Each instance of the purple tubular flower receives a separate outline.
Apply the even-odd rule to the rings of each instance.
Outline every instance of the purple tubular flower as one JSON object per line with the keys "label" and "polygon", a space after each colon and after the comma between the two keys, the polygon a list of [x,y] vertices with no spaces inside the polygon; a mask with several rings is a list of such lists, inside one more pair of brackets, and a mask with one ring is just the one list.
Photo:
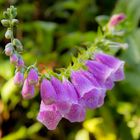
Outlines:
{"label": "purple tubular flower", "polygon": [[66,113],[64,117],[70,121],[71,122],[82,122],[85,118],[85,109],[82,105],[78,104],[72,104],[70,109],[68,113]]}
{"label": "purple tubular flower", "polygon": [[56,128],[58,124],[62,118],[62,117],[56,105],[56,104],[49,105],[45,105],[43,101],[41,101],[40,109],[37,117],[37,120],[46,126],[49,130],[53,130],[56,129]]}
{"label": "purple tubular flower", "polygon": [[113,70],[107,66],[97,61],[88,60],[87,62],[86,60],[86,65],[88,69],[88,71],[92,73],[96,79],[97,79],[98,83],[103,84],[105,85],[106,89],[112,89],[114,87],[114,83],[111,76],[112,74],[112,72]]}
{"label": "purple tubular flower", "polygon": [[61,82],[61,80],[60,82],[57,78],[53,77],[51,78],[51,82],[55,90],[57,95],[57,99],[56,103],[58,107],[58,108],[62,115],[63,115],[69,112],[70,108],[71,104],[70,106],[69,99],[69,94],[66,93],[66,90]]}
{"label": "purple tubular flower", "polygon": [[33,85],[30,85],[27,79],[24,81],[24,83],[22,89],[22,95],[24,99],[29,99],[33,98],[35,89]]}
{"label": "purple tubular flower", "polygon": [[93,81],[91,81],[85,76],[81,70],[73,72],[72,71],[71,78],[72,82],[76,89],[80,97],[80,101],[84,106],[85,104],[85,107],[94,109],[95,108],[98,106],[98,102],[101,90],[100,92],[100,89],[96,86],[97,85],[91,82]]}
{"label": "purple tubular flower", "polygon": [[51,104],[55,102],[56,102],[57,96],[54,88],[49,80],[45,79],[43,79],[41,83],[40,90],[42,101],[47,105]]}
{"label": "purple tubular flower", "polygon": [[114,27],[115,26],[125,19],[126,17],[124,13],[118,13],[120,14],[113,15],[110,19],[109,23],[109,27]]}
{"label": "purple tubular flower", "polygon": [[38,72],[33,68],[31,68],[28,74],[28,79],[27,77],[29,84],[34,85],[38,83]]}
{"label": "purple tubular flower", "polygon": [[14,77],[14,81],[15,85],[21,86],[23,84],[24,80],[24,74],[22,72],[18,71],[15,75]]}
{"label": "purple tubular flower", "polygon": [[97,87],[100,92],[99,93],[98,106],[96,107],[99,107],[103,105],[104,103],[104,99],[106,94],[104,93],[106,93],[106,89],[104,85],[99,84],[93,75],[94,74],[89,73],[91,72],[86,71],[82,71],[82,72],[94,85],[95,86]]}
{"label": "purple tubular flower", "polygon": [[10,62],[13,64],[17,64],[18,60],[18,56],[15,54],[14,54],[10,56]]}
{"label": "purple tubular flower", "polygon": [[66,93],[68,98],[67,97],[67,101],[70,105],[70,111],[63,116],[71,122],[80,122],[84,120],[85,116],[85,108],[80,104],[79,103],[78,94],[73,85],[71,82],[65,79],[62,84],[64,85],[62,86],[66,89]]}
{"label": "purple tubular flower", "polygon": [[124,73],[124,61],[122,61],[118,59],[113,56],[102,53],[98,53],[95,55],[95,59],[100,62],[106,65],[111,68],[112,68],[113,71],[112,74],[113,72],[112,76],[114,81],[119,81],[124,79],[125,78]]}

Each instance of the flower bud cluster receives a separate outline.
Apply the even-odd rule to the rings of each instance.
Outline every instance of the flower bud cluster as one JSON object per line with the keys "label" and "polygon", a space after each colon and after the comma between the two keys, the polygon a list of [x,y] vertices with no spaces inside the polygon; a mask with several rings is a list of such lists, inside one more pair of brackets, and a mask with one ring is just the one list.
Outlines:
{"label": "flower bud cluster", "polygon": [[14,38],[13,31],[13,27],[17,25],[18,24],[18,20],[16,19],[15,18],[17,14],[17,10],[13,6],[9,6],[11,7],[7,9],[8,10],[4,12],[4,18],[6,19],[1,20],[2,25],[6,27],[7,29],[6,34],[5,32],[5,37],[6,39],[10,39],[11,41],[10,43],[6,44],[5,49],[5,54],[10,57],[10,63],[14,65],[16,68],[16,70],[14,78],[14,82],[17,86],[21,86],[23,85],[22,91],[22,95],[24,99],[29,99],[33,97],[34,96],[35,86],[38,82],[38,73],[35,67],[30,67],[27,69],[28,73],[27,78],[24,78],[26,66],[25,67],[24,61],[21,55],[20,54],[23,50],[23,46],[21,42],[16,38]]}

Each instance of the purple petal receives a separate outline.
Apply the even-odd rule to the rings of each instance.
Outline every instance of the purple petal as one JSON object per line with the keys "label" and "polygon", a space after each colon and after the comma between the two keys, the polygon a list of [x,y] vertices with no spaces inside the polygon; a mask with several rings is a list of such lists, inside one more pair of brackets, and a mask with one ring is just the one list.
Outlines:
{"label": "purple petal", "polygon": [[87,108],[93,109],[97,108],[98,104],[99,97],[100,95],[100,91],[99,90],[95,88],[95,89],[92,90],[86,93],[81,99],[81,104],[85,106]]}
{"label": "purple petal", "polygon": [[82,105],[78,104],[72,104],[70,111],[66,114],[65,115],[64,117],[70,121],[71,122],[80,122],[84,120],[85,118],[85,109]]}
{"label": "purple petal", "polygon": [[19,71],[15,74],[14,79],[15,86],[16,85],[21,86],[23,84],[24,80],[24,74]]}
{"label": "purple petal", "polygon": [[62,117],[56,105],[56,104],[49,105],[45,105],[43,101],[41,101],[40,109],[37,117],[37,120],[47,127],[49,130],[53,130],[56,129],[56,128],[58,124],[62,118]]}
{"label": "purple petal", "polygon": [[98,90],[98,94],[99,98],[97,96],[98,100],[98,106],[95,102],[95,105],[93,105],[93,108],[96,108],[96,105],[98,107],[102,106],[104,102],[104,98],[106,94],[104,93],[106,93],[106,89],[104,85],[99,84],[95,78],[94,78],[93,74],[89,73],[91,72],[86,71],[82,71],[83,74],[96,86]]}
{"label": "purple petal", "polygon": [[33,85],[38,83],[38,72],[33,68],[31,69],[30,70],[28,74],[28,80],[29,84]]}
{"label": "purple petal", "polygon": [[68,101],[69,100],[69,96],[66,92],[66,90],[61,82],[61,80],[60,82],[57,78],[53,77],[51,78],[51,82],[56,92],[57,96],[57,102],[56,103],[61,113],[62,115],[63,113],[63,115],[69,111],[70,107],[70,105]]}
{"label": "purple petal", "polygon": [[71,80],[78,93],[80,97],[83,97],[85,93],[86,93],[92,90],[94,87],[91,81],[86,78],[83,74],[82,75],[80,70],[78,71],[73,71],[71,75]]}
{"label": "purple petal", "polygon": [[55,102],[56,102],[57,96],[54,88],[49,80],[45,79],[43,79],[41,83],[40,90],[42,100],[47,106],[47,104],[51,104]]}
{"label": "purple petal", "polygon": [[104,103],[105,96],[106,96],[105,92],[104,92],[100,93],[100,95],[98,101],[98,106],[96,107],[101,107]]}
{"label": "purple petal", "polygon": [[80,99],[79,99],[81,104],[87,108],[92,108],[92,109],[97,107],[98,105],[98,101],[100,94],[101,93],[106,91],[106,90],[99,86],[99,85],[92,75],[93,79],[93,80],[88,79],[85,74],[86,74],[86,72],[82,70],[74,72],[73,72],[71,76],[72,83],[73,83],[79,95]]}
{"label": "purple petal", "polygon": [[104,64],[113,69],[112,76],[113,80],[115,81],[119,81],[124,79],[124,69],[123,71],[124,67],[124,61],[122,61],[118,59],[113,56],[102,53],[98,53],[95,55],[95,59],[100,62]]}
{"label": "purple petal", "polygon": [[29,84],[27,78],[24,82],[22,89],[22,95],[24,99],[30,99],[34,97],[34,93],[35,89],[34,86]]}
{"label": "purple petal", "polygon": [[107,89],[112,89],[114,85],[114,83],[112,79],[112,72],[113,70],[107,66],[101,63],[96,61],[88,60],[86,63],[86,65],[88,69],[88,71],[92,73],[97,80],[99,84],[100,83],[102,85],[104,84]]}
{"label": "purple petal", "polygon": [[66,92],[64,93],[67,94],[67,95],[68,99],[67,97],[68,101],[69,102],[74,103],[78,103],[78,94],[76,90],[71,82],[65,79],[63,82],[63,87],[64,87]]}

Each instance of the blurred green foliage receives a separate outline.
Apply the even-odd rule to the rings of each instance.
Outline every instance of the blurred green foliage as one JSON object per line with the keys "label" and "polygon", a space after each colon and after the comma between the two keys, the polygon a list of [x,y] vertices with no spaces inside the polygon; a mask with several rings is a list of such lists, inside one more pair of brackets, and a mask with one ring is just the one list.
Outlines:
{"label": "blurred green foliage", "polygon": [[55,131],[48,131],[46,128],[36,121],[36,116],[39,108],[40,98],[38,91],[36,91],[36,96],[33,100],[27,101],[23,100],[20,94],[21,89],[15,87],[13,83],[14,67],[9,62],[7,57],[3,53],[4,47],[7,41],[4,38],[5,29],[0,25],[0,91],[0,138],[3,140],[76,140],[136,140],[140,139],[140,75],[140,30],[139,26],[140,16],[140,0],[103,0],[105,1],[99,0],[0,0],[0,19],[2,19],[2,12],[11,4],[15,5],[18,10],[18,17],[20,23],[16,31],[17,38],[21,39],[24,46],[24,51],[23,56],[27,65],[35,63],[37,61],[38,68],[43,72],[47,69],[52,69],[55,67],[60,67],[67,66],[71,60],[71,54],[76,54],[78,46],[84,46],[84,44],[93,41],[96,37],[97,23],[94,18],[98,21],[97,15],[106,15],[110,16],[114,13],[124,12],[127,16],[127,21],[123,28],[128,32],[125,38],[130,47],[125,51],[120,51],[116,54],[124,60],[126,61],[125,68],[126,79],[119,83],[117,83],[115,88],[107,93],[107,95],[104,106],[99,109],[93,110],[88,110],[86,120],[82,123],[76,123],[72,124],[66,120],[61,121],[58,127]]}

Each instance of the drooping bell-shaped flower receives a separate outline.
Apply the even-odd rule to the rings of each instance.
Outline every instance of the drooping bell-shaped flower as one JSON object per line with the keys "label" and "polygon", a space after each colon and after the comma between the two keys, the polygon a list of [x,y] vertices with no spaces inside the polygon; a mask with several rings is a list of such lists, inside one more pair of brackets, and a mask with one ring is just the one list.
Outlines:
{"label": "drooping bell-shaped flower", "polygon": [[34,97],[35,88],[34,85],[30,85],[27,79],[25,79],[22,89],[22,95],[24,99],[30,99]]}
{"label": "drooping bell-shaped flower", "polygon": [[63,116],[71,122],[81,122],[85,119],[85,115],[86,111],[85,107],[80,104],[72,104],[70,109],[68,113],[67,113]]}
{"label": "drooping bell-shaped flower", "polygon": [[93,74],[87,71],[82,71],[83,74],[92,82],[95,87],[96,85],[96,88],[101,92],[98,92],[99,96],[98,101],[98,106],[96,107],[99,107],[103,105],[104,103],[104,99],[106,94],[104,93],[106,93],[106,89],[104,85],[98,83],[94,76],[93,75]]}
{"label": "drooping bell-shaped flower", "polygon": [[56,129],[56,128],[58,124],[62,118],[62,117],[58,109],[56,104],[49,105],[45,105],[43,101],[41,101],[40,109],[37,117],[37,120],[47,127],[49,130],[52,130]]}
{"label": "drooping bell-shaped flower", "polygon": [[40,88],[41,97],[43,102],[47,105],[51,104],[55,102],[56,102],[57,97],[56,92],[53,86],[52,87],[52,83],[48,80],[44,78],[41,83]]}
{"label": "drooping bell-shaped flower", "polygon": [[126,17],[124,13],[118,13],[120,14],[116,14],[111,17],[108,24],[109,27],[114,27],[115,26],[125,19]]}
{"label": "drooping bell-shaped flower", "polygon": [[66,90],[65,94],[67,94],[67,101],[70,105],[70,109],[69,112],[65,113],[64,116],[64,117],[70,121],[71,122],[80,122],[84,120],[85,118],[85,108],[86,107],[82,106],[83,105],[79,103],[79,99],[78,94],[76,90],[71,82],[65,79],[63,82],[63,86]]}
{"label": "drooping bell-shaped flower", "polygon": [[99,93],[101,92],[99,88],[95,85],[83,74],[81,70],[77,71],[73,71],[71,75],[71,80],[76,89],[78,93],[80,98],[80,102],[84,105],[85,105],[85,107],[94,109],[95,108],[98,106]]}
{"label": "drooping bell-shaped flower", "polygon": [[18,71],[15,75],[14,77],[14,81],[15,85],[21,86],[23,84],[24,80],[24,74],[22,72]]}
{"label": "drooping bell-shaped flower", "polygon": [[88,60],[87,62],[86,60],[86,65],[88,69],[88,71],[92,73],[96,79],[97,79],[98,83],[103,84],[105,85],[106,89],[112,89],[114,87],[114,83],[112,79],[112,74],[113,70],[107,66],[97,61]]}
{"label": "drooping bell-shaped flower", "polygon": [[38,83],[38,73],[36,69],[32,68],[31,68],[28,74],[28,79],[27,77],[29,84],[34,85]]}
{"label": "drooping bell-shaped flower", "polygon": [[124,61],[120,60],[113,56],[105,54],[106,53],[99,53],[95,54],[95,59],[100,62],[104,64],[105,65],[106,65],[112,69],[113,70],[112,75],[114,81],[118,81],[123,80],[125,76],[124,75]]}
{"label": "drooping bell-shaped flower", "polygon": [[17,64],[18,60],[18,56],[16,54],[12,54],[10,57],[10,62],[15,65]]}
{"label": "drooping bell-shaped flower", "polygon": [[56,103],[58,107],[58,108],[60,111],[62,115],[63,115],[68,112],[69,112],[70,108],[70,103],[68,102],[69,98],[69,96],[70,95],[66,94],[66,90],[63,85],[61,81],[54,77],[52,77],[51,80],[51,82],[55,90],[57,95],[57,99]]}

